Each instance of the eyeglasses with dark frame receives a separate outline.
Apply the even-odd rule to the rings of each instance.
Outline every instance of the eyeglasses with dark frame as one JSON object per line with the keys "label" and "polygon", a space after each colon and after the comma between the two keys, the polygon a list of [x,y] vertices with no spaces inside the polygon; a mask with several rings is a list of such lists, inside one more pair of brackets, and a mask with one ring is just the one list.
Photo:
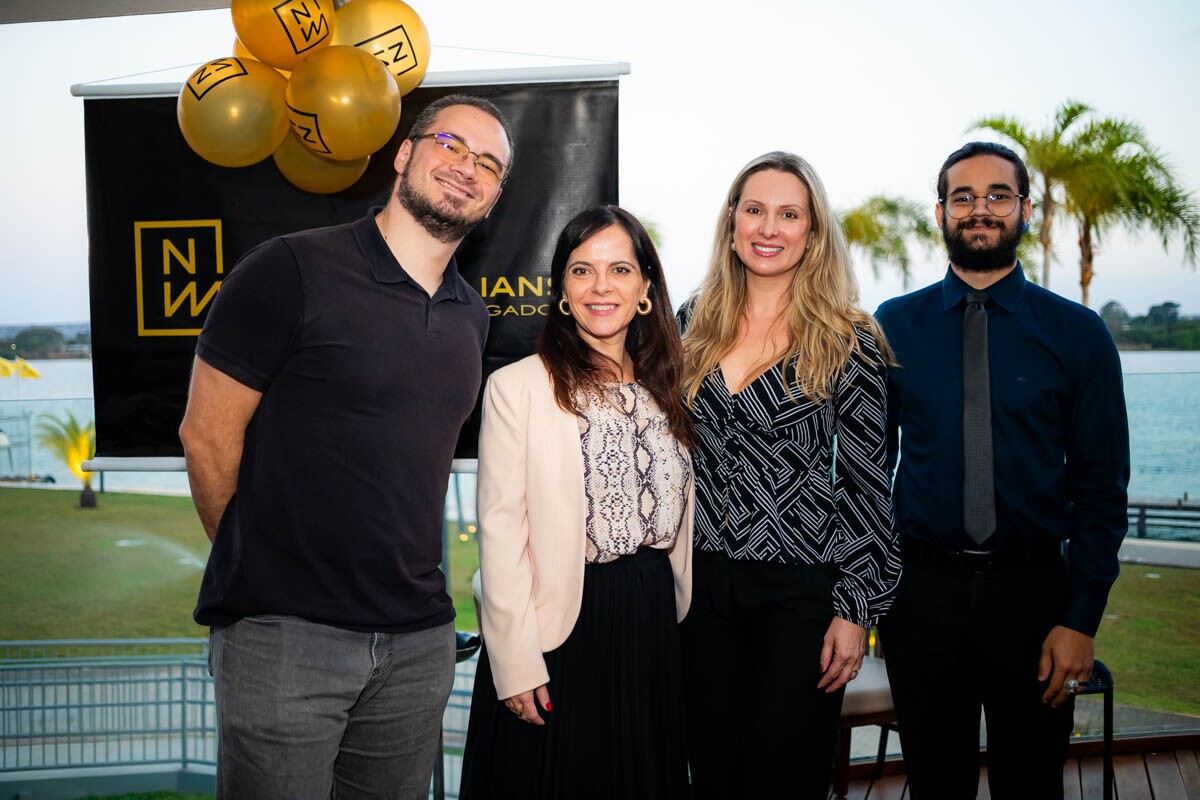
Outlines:
{"label": "eyeglasses with dark frame", "polygon": [[983,199],[986,212],[997,217],[1006,217],[1012,214],[1019,204],[1027,195],[1017,194],[1001,191],[992,191],[981,197],[974,195],[969,192],[961,192],[953,193],[948,197],[938,199],[952,219],[963,219],[971,215],[974,211],[978,200]]}
{"label": "eyeglasses with dark frame", "polygon": [[436,152],[447,164],[457,164],[465,162],[469,156],[474,156],[477,173],[481,180],[496,185],[502,184],[506,176],[506,167],[492,156],[479,154],[469,149],[466,143],[452,133],[440,132],[411,137],[415,140],[432,139],[436,146]]}

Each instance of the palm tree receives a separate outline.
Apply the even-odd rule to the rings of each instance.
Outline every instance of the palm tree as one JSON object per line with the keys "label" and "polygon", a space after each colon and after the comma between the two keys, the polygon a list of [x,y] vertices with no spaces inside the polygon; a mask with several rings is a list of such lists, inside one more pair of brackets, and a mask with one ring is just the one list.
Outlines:
{"label": "palm tree", "polygon": [[[1041,246],[1041,220],[1036,219],[1031,222],[1029,230],[1021,239],[1018,245],[1017,252],[1018,261],[1025,272],[1027,279],[1037,284],[1041,285],[1044,278],[1039,277],[1036,257]],[[1057,261],[1057,255],[1052,259]]]}
{"label": "palm tree", "polygon": [[50,415],[45,416],[37,427],[37,440],[39,445],[57,454],[76,477],[82,481],[83,487],[80,497],[80,508],[95,508],[97,504],[96,498],[91,486],[91,473],[83,470],[81,462],[94,456],[95,442],[95,430],[94,423],[90,421],[82,426],[72,413],[68,411],[64,420]]}
{"label": "palm tree", "polygon": [[1125,120],[1103,119],[1092,123],[1077,137],[1075,162],[1063,181],[1068,209],[1079,225],[1081,303],[1088,304],[1096,247],[1107,230],[1117,225],[1133,233],[1147,226],[1160,236],[1165,251],[1175,234],[1181,234],[1184,242],[1186,263],[1195,267],[1197,245],[1200,235],[1200,210],[1192,196],[1179,185],[1168,163],[1150,144],[1140,126]]}
{"label": "palm tree", "polygon": [[864,251],[869,258],[874,276],[879,277],[881,264],[889,264],[899,270],[906,290],[909,284],[911,259],[908,246],[911,240],[930,253],[939,241],[939,234],[926,210],[916,203],[902,198],[877,195],[871,197],[855,208],[839,213],[838,217],[850,245]]}
{"label": "palm tree", "polygon": [[640,216],[638,217],[657,250],[662,247],[662,238],[658,223],[655,221],[646,217]]}
{"label": "palm tree", "polygon": [[1042,131],[1032,131],[1017,119],[1007,116],[984,117],[974,122],[969,129],[989,129],[1002,135],[1024,152],[1024,159],[1028,168],[1035,173],[1037,185],[1034,200],[1041,212],[1038,237],[1042,247],[1042,267],[1041,284],[1048,289],[1050,284],[1050,267],[1053,260],[1053,226],[1058,208],[1061,203],[1059,188],[1075,164],[1075,137],[1069,135],[1074,124],[1094,111],[1091,107],[1079,101],[1068,100],[1057,109],[1052,126]]}

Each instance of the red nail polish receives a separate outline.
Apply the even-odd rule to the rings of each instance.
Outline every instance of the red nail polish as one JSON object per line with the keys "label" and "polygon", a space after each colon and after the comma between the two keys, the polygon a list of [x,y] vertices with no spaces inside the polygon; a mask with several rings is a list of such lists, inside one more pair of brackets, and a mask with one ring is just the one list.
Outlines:
{"label": "red nail polish", "polygon": [[546,711],[553,711],[553,708],[551,702],[547,701],[544,706]]}

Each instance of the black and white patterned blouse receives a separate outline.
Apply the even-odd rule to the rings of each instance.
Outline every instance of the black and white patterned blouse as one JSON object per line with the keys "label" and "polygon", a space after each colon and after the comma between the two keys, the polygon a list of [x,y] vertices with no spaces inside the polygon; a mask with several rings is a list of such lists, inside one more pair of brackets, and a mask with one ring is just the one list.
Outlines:
{"label": "black and white patterned blouse", "polygon": [[584,487],[587,501],[585,563],[605,563],[636,552],[639,547],[669,548],[674,544],[687,504],[691,473],[687,451],[672,434],[666,417],[648,391],[637,383],[606,385],[605,397],[582,391],[576,401],[583,413],[579,425],[584,468]]}
{"label": "black and white patterned blouse", "polygon": [[[837,564],[841,574],[833,590],[836,615],[869,628],[889,608],[901,568],[893,522],[889,476],[885,467],[886,369],[854,353],[842,371],[833,399],[817,404],[793,388],[794,399],[788,397],[783,381],[782,360],[735,395],[731,395],[719,367],[704,379],[692,409],[699,441],[692,455],[696,479],[695,548],[738,559],[793,564]],[[857,329],[859,345],[867,359],[881,363],[877,342],[870,333]]]}

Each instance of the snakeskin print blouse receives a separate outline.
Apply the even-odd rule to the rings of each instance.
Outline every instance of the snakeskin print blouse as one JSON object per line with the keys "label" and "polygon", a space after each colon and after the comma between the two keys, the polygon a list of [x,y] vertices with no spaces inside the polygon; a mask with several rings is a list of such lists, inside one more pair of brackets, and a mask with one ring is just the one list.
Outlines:
{"label": "snakeskin print blouse", "polygon": [[641,547],[665,549],[673,545],[686,507],[691,471],[687,451],[671,434],[667,419],[648,391],[637,383],[607,384],[601,393],[581,391],[575,400],[582,413],[579,422],[587,503],[585,563],[608,563]]}

